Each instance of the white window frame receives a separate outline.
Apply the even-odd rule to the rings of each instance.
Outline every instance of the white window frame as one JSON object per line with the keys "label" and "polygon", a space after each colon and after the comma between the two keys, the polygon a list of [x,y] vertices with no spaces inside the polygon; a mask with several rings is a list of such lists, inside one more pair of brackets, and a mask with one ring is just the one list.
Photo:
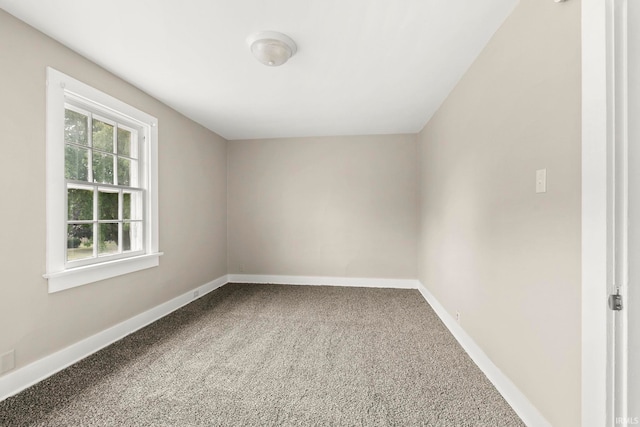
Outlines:
{"label": "white window frame", "polygon": [[[54,69],[47,66],[46,129],[46,271],[44,276],[48,281],[49,294],[55,292],[141,270],[158,266],[161,253],[159,248],[158,211],[158,122],[156,118]],[[66,262],[67,242],[67,185],[65,177],[65,152],[64,129],[65,103],[83,103],[83,108],[88,107],[92,113],[98,115],[126,117],[127,122],[134,124],[141,136],[139,146],[140,182],[143,189],[143,250],[129,254],[103,257],[90,263]]]}

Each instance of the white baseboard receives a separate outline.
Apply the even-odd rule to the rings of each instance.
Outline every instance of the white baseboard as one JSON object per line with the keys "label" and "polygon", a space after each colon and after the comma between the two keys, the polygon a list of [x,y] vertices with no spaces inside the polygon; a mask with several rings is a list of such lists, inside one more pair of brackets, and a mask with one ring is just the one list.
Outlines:
{"label": "white baseboard", "polygon": [[551,427],[551,425],[531,402],[491,360],[475,342],[427,289],[421,282],[418,282],[418,289],[422,295],[452,334],[471,358],[492,383],[527,426],[532,427]]}
{"label": "white baseboard", "polygon": [[334,277],[300,276],[274,275],[240,274],[228,274],[230,284],[231,283],[279,284],[298,285],[329,286],[362,287],[381,288],[412,289],[417,289],[419,282],[414,279],[391,279],[369,278]]}
{"label": "white baseboard", "polygon": [[[0,377],[0,401],[5,399],[39,382],[111,344],[169,314],[187,304],[228,283],[228,276],[225,275],[155,307],[96,334],[74,344],[68,347]],[[197,291],[199,296],[194,296]]]}

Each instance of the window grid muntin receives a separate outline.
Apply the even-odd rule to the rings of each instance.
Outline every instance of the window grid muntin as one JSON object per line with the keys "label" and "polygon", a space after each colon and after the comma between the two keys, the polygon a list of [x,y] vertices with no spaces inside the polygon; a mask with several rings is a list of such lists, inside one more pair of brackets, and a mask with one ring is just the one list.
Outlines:
{"label": "window grid muntin", "polygon": [[[132,257],[146,253],[146,231],[145,222],[146,204],[141,169],[144,161],[142,157],[144,138],[141,130],[123,120],[96,113],[67,99],[64,108],[87,116],[87,145],[68,142],[63,137],[63,144],[88,150],[87,167],[87,182],[83,181],[66,179],[65,203],[66,215],[65,228],[68,240],[68,225],[92,223],[92,230],[93,248],[91,257],[74,260],[68,260],[68,243],[64,249],[66,267],[70,268],[99,263],[110,260]],[[68,189],[73,188],[93,188],[93,221],[68,220]],[[98,200],[100,187],[113,191],[118,190],[118,220],[98,220]],[[114,184],[94,182],[93,169],[93,151],[113,155],[113,178]],[[111,152],[94,147],[93,140],[93,119],[113,125],[113,151]],[[105,223],[118,224],[118,248],[117,253],[99,254],[100,232],[100,225]],[[138,186],[124,186],[118,185],[118,158],[130,159],[136,166],[135,171],[130,169],[130,183],[135,177]],[[137,199],[141,206],[137,219],[123,219],[123,195],[126,191],[138,194]],[[124,223],[135,224],[140,224],[139,231],[141,235],[135,245],[140,250],[132,250],[124,251],[123,240]],[[120,128],[131,132],[130,145],[135,144],[135,151],[130,146],[130,152],[138,156],[127,156],[119,154],[117,136]],[[134,247],[133,240],[129,244]]]}

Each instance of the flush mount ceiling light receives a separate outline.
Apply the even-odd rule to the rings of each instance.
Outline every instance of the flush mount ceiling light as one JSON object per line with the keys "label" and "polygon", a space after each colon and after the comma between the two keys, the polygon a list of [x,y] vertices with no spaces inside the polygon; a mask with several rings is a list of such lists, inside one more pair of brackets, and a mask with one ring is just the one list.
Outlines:
{"label": "flush mount ceiling light", "polygon": [[287,36],[281,33],[270,31],[263,31],[251,35],[246,39],[254,56],[262,63],[268,66],[278,66],[283,64],[292,56],[296,53],[297,49],[295,42]]}

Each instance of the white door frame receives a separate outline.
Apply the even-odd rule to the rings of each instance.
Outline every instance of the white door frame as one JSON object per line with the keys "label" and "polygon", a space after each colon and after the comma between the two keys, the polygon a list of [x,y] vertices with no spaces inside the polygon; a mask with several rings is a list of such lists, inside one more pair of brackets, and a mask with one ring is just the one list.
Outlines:
{"label": "white door frame", "polygon": [[614,426],[613,313],[607,306],[607,299],[614,276],[614,214],[614,184],[615,105],[614,4],[615,0],[582,0],[582,236],[582,426]]}
{"label": "white door frame", "polygon": [[607,287],[612,273],[609,260],[611,254],[610,229],[610,202],[611,192],[609,186],[611,182],[610,154],[613,137],[611,98],[612,76],[609,44],[611,43],[609,18],[612,10],[612,0],[582,0],[582,217],[582,426],[610,426],[612,406],[612,379],[609,374],[608,355],[608,330],[611,325],[611,319],[606,305]]}

